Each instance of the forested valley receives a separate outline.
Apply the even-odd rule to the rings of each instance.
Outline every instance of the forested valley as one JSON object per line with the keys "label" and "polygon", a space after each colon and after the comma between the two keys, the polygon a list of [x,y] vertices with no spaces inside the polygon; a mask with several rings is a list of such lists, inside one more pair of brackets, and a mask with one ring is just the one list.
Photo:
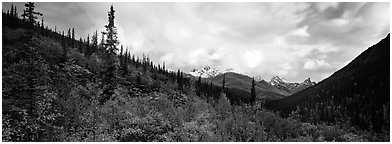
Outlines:
{"label": "forested valley", "polygon": [[[35,6],[40,6],[30,2],[25,4],[24,13],[19,15],[14,6],[2,12],[2,141],[21,142],[159,142],[272,142],[280,141],[287,142],[299,141],[304,142],[339,141],[389,141],[389,105],[375,106],[369,104],[368,108],[377,107],[377,118],[383,119],[384,124],[375,130],[364,122],[364,118],[359,120],[362,125],[358,127],[355,123],[343,122],[344,117],[351,114],[349,112],[334,116],[340,121],[335,123],[324,115],[317,119],[311,119],[314,115],[309,113],[303,107],[297,108],[286,100],[279,104],[274,103],[270,104],[271,110],[267,109],[264,103],[257,100],[253,82],[253,86],[249,92],[244,94],[245,100],[239,100],[236,95],[230,94],[230,89],[225,87],[225,79],[220,86],[200,78],[188,76],[181,70],[172,71],[166,68],[164,63],[160,64],[155,63],[146,55],[140,57],[127,50],[120,44],[115,23],[115,8],[111,6],[108,12],[108,22],[100,39],[96,31],[86,37],[77,39],[74,34],[77,29],[71,28],[66,32],[57,30],[55,26],[47,26],[43,19],[45,15],[35,10]],[[319,111],[325,111],[327,116],[329,111],[319,108],[323,105],[331,103],[358,101],[366,102],[367,98],[360,95],[354,95],[345,101],[340,100],[345,98],[335,97],[328,101],[324,99],[324,93],[317,93],[317,99],[324,100],[322,104],[310,104],[313,100],[305,101],[305,96],[300,97],[305,103],[300,105],[308,105],[313,109],[312,113]],[[352,109],[332,105],[331,110],[338,111],[344,108],[347,112]],[[346,88],[344,86],[323,91],[330,94],[336,89]],[[369,111],[358,109],[369,114],[358,116],[370,119]],[[381,83],[385,88],[389,88],[389,78],[387,83]],[[285,106],[279,110],[278,106]]]}

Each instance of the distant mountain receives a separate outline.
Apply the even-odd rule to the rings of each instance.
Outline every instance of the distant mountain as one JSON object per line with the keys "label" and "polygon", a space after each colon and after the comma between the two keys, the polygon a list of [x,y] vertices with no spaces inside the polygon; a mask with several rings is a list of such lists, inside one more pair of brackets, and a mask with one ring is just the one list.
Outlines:
{"label": "distant mountain", "polygon": [[231,72],[233,69],[220,70],[215,68],[213,68],[209,66],[207,66],[197,69],[195,69],[191,70],[190,74],[193,76],[197,77],[201,76],[203,78],[210,78],[226,72]]}
{"label": "distant mountain", "polygon": [[[314,85],[315,83],[310,80],[310,78],[306,79],[303,83],[290,83],[281,78],[277,76],[273,77],[270,82],[265,81],[261,76],[255,77],[256,83],[257,98],[265,98],[268,100],[276,100],[293,94],[304,89]],[[203,79],[210,80],[213,84],[221,86],[223,78],[223,74],[225,74],[226,80],[226,86],[234,91],[239,94],[248,93],[250,92],[252,78],[246,75],[236,73],[231,69],[226,70],[222,71],[211,67],[207,66],[199,69],[194,69],[188,74],[195,77],[201,76]]]}
{"label": "distant mountain", "polygon": [[[376,45],[374,45],[363,52],[347,65],[316,85],[288,97],[267,103],[266,108],[281,111],[282,115],[287,115],[298,108],[304,120],[314,122],[323,121],[331,123],[348,122],[363,129],[372,129],[378,133],[386,127],[389,128],[390,90],[390,34]],[[309,83],[308,79],[305,83]]]}
{"label": "distant mountain", "polygon": [[273,85],[278,85],[287,84],[288,82],[284,79],[283,79],[278,76],[273,76],[270,81],[270,84]]}
{"label": "distant mountain", "polygon": [[293,94],[307,88],[312,86],[316,84],[316,83],[311,81],[310,78],[307,79],[301,83],[290,83],[283,79],[278,76],[273,76],[275,77],[272,77],[269,83],[277,88],[290,94]]}
{"label": "distant mountain", "polygon": [[[226,72],[225,75],[226,82],[225,86],[228,88],[235,88],[237,92],[238,91],[243,91],[247,93],[250,93],[252,78],[248,76],[232,72]],[[260,98],[265,98],[269,100],[274,100],[279,99],[284,97],[289,94],[285,92],[284,92],[264,81],[261,81],[256,83],[256,87],[255,87],[257,95],[257,99]],[[223,75],[224,74],[219,74],[219,75],[207,79],[218,85],[222,85]]]}
{"label": "distant mountain", "polygon": [[256,82],[266,81],[263,79],[265,78],[259,75],[257,76],[254,77],[254,78]]}

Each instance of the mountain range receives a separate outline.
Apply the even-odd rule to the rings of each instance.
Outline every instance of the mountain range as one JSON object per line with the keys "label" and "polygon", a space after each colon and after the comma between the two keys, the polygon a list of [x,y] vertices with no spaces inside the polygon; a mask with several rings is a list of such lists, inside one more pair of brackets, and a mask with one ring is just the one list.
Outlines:
{"label": "mountain range", "polygon": [[[345,66],[317,84],[313,82],[309,78],[300,83],[290,83],[276,75],[268,82],[258,76],[255,87],[257,94],[256,101],[265,98],[267,101],[265,108],[276,111],[280,111],[283,116],[287,116],[291,113],[299,113],[303,121],[317,122],[321,121],[333,124],[346,122],[357,126],[362,129],[371,129],[379,133],[389,121],[390,81],[390,71],[389,67],[390,63],[390,42],[390,33],[383,40],[367,49]],[[215,85],[221,85],[225,76],[225,86],[238,94],[236,96],[249,97],[251,88],[252,78],[246,75],[232,72],[224,72],[208,67],[211,69],[197,70],[193,70],[200,76],[205,76],[204,79],[211,82]]]}
{"label": "mountain range", "polygon": [[[243,95],[249,93],[251,86],[252,78],[249,76],[243,74],[232,72],[232,69],[223,70],[219,70],[210,66],[206,66],[199,69],[193,69],[189,74],[195,77],[200,77],[211,82],[215,85],[222,86],[223,76],[225,76],[226,83],[225,86],[231,89],[237,93]],[[309,78],[300,83],[291,83],[286,81],[278,76],[273,76],[269,82],[266,81],[259,76],[256,80],[256,84],[255,88],[257,92],[257,99],[265,98],[268,100],[275,100],[280,99],[293,94],[304,89],[314,85],[316,82],[312,82]]]}
{"label": "mountain range", "polygon": [[[242,91],[244,91],[241,93],[250,93],[252,81],[252,78],[248,76],[237,73],[232,72],[228,72],[228,73],[218,75],[207,79],[213,82],[218,85],[222,85],[223,77],[224,75],[225,77],[225,85],[227,88],[236,89],[237,92]],[[288,93],[282,91],[266,82],[256,82],[255,87],[257,93],[257,99],[264,98],[272,100],[279,99],[284,97],[288,95]]]}
{"label": "mountain range", "polygon": [[293,94],[307,88],[316,84],[316,83],[311,81],[310,78],[308,78],[302,82],[300,83],[290,83],[281,78],[277,76],[273,76],[275,77],[272,77],[269,83],[271,85],[276,87],[277,88],[290,94]]}

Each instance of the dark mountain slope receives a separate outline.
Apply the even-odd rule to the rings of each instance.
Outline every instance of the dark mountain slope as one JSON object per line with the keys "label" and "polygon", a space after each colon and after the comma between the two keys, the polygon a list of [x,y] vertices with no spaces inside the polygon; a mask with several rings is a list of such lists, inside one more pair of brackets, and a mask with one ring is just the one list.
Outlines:
{"label": "dark mountain slope", "polygon": [[267,108],[280,111],[285,115],[299,107],[304,119],[314,122],[323,121],[333,123],[349,121],[351,123],[358,126],[363,129],[372,129],[379,132],[385,124],[389,126],[389,117],[390,69],[390,34],[388,36],[362,53],[346,66],[339,70],[329,77],[316,85],[312,87],[285,98],[267,103]]}
{"label": "dark mountain slope", "polygon": [[[232,72],[228,72],[226,73],[225,74],[226,82],[225,86],[231,89],[231,88],[235,89],[236,92],[243,91],[242,93],[248,92],[250,98],[250,92],[252,80],[252,78],[248,76]],[[266,82],[257,82],[255,87],[256,91],[257,97],[258,98],[264,97],[269,100],[274,100],[279,99],[285,97],[283,96],[288,94],[286,93],[285,93],[272,86]],[[215,83],[221,85],[222,83],[223,78],[223,74],[221,74],[214,77],[207,79],[210,80]]]}

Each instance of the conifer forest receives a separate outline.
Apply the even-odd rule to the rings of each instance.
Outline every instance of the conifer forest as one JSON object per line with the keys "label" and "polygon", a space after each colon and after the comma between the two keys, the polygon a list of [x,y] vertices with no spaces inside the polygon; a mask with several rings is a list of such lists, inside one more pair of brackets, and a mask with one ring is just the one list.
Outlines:
{"label": "conifer forest", "polygon": [[389,33],[371,45],[333,73],[316,83],[287,83],[275,83],[257,80],[254,76],[232,72],[223,72],[210,77],[204,77],[190,74],[187,70],[171,66],[167,63],[158,61],[147,53],[137,54],[122,43],[117,15],[122,12],[116,8],[118,3],[112,4],[101,10],[106,12],[106,23],[101,24],[104,31],[97,30],[86,33],[69,24],[66,30],[47,23],[46,13],[40,11],[40,3],[28,2],[22,7],[3,7],[2,15],[2,142],[9,142],[325,142],[390,142],[390,37]]}

